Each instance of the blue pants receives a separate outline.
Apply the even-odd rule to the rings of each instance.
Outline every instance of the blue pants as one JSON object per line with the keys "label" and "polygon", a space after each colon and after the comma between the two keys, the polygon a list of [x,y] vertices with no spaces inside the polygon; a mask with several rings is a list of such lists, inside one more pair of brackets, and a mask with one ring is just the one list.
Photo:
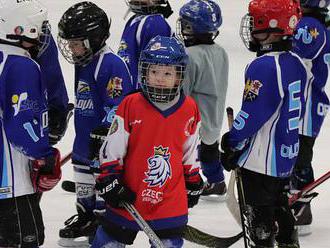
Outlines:
{"label": "blue pants", "polygon": [[[123,248],[127,246],[123,243],[116,241],[115,239],[105,232],[102,226],[99,226],[92,244],[91,248]],[[172,238],[168,239],[161,239],[161,240],[166,248],[179,248],[183,247],[183,239],[181,238]],[[155,247],[151,243],[151,248]]]}

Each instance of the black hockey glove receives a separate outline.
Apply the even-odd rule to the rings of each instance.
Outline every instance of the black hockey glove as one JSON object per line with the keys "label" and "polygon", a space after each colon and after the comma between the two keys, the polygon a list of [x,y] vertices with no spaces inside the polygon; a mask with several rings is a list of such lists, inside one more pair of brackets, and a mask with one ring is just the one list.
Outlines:
{"label": "black hockey glove", "polygon": [[74,104],[70,103],[69,103],[66,110],[65,111],[59,110],[53,107],[49,107],[48,113],[49,133],[49,144],[54,145],[61,140],[65,133],[66,132],[69,120],[73,114]]}
{"label": "black hockey glove", "polygon": [[89,158],[92,162],[91,161],[91,166],[94,168],[98,168],[99,166],[99,151],[102,145],[105,140],[108,133],[109,127],[102,126],[96,128],[90,133],[89,150]]}
{"label": "black hockey glove", "polygon": [[241,153],[241,151],[235,151],[230,147],[229,142],[229,131],[222,136],[221,143],[221,148],[223,152],[221,152],[220,157],[221,162],[224,168],[228,171],[235,170],[237,167],[238,169],[237,160],[238,158]]}
{"label": "black hockey glove", "polygon": [[96,182],[95,188],[100,196],[105,200],[106,204],[109,204],[111,207],[116,208],[122,208],[121,203],[124,202],[132,204],[135,202],[136,198],[136,194],[128,188],[122,184],[120,179],[117,176],[113,175],[109,175],[105,176],[102,172],[101,175],[97,177]]}
{"label": "black hockey glove", "polygon": [[202,179],[199,179],[201,180],[197,183],[192,183],[186,182],[187,195],[188,201],[188,208],[191,208],[198,204],[199,199],[201,194],[202,194],[204,186],[204,183]]}

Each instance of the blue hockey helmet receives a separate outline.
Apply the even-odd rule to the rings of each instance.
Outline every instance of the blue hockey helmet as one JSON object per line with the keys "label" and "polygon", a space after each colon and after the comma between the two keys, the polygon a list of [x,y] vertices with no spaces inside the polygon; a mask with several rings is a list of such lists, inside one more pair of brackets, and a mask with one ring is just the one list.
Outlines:
{"label": "blue hockey helmet", "polygon": [[190,24],[193,33],[202,33],[217,32],[222,23],[221,9],[217,3],[211,0],[191,0],[181,7],[179,14],[181,20],[186,22]]}
{"label": "blue hockey helmet", "polygon": [[329,6],[330,2],[330,0],[301,0],[300,3],[302,7],[317,8],[327,8]]}
{"label": "blue hockey helmet", "polygon": [[[143,51],[141,52],[139,64],[139,83],[144,94],[144,96],[153,102],[162,103],[166,103],[171,101],[179,94],[184,76],[185,69],[187,64],[188,58],[184,45],[177,39],[174,37],[164,37],[158,35],[151,40]],[[172,80],[172,85],[170,86],[160,81],[167,81]],[[151,82],[150,78],[156,78],[160,83]]]}

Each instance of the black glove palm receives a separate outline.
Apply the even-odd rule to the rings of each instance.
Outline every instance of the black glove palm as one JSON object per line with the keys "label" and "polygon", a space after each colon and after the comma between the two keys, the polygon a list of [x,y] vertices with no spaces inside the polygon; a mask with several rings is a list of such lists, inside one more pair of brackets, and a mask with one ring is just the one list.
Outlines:
{"label": "black glove palm", "polygon": [[188,208],[191,208],[198,204],[199,199],[201,194],[202,194],[203,190],[204,183],[202,179],[197,183],[192,183],[186,182],[187,195],[188,201]]}
{"label": "black glove palm", "polygon": [[224,168],[228,171],[235,170],[237,167],[238,169],[237,160],[241,153],[241,151],[233,151],[229,144],[229,131],[222,136],[221,143],[221,148],[223,152],[221,152],[220,157],[221,162]]}
{"label": "black glove palm", "polygon": [[90,134],[89,149],[89,158],[92,162],[91,166],[94,168],[98,168],[99,166],[99,151],[102,145],[105,140],[108,133],[109,127],[103,126],[95,128]]}
{"label": "black glove palm", "polygon": [[73,114],[74,104],[70,103],[69,103],[66,110],[64,111],[59,110],[53,107],[50,107],[48,111],[49,132],[49,144],[54,145],[61,140],[65,133],[66,132],[69,120]]}
{"label": "black glove palm", "polygon": [[128,188],[121,183],[119,178],[117,176],[111,175],[104,176],[104,174],[102,174],[96,179],[96,183],[95,188],[98,192],[100,196],[104,199],[107,204],[114,208],[121,208],[121,203],[124,202],[132,204],[135,202],[136,198],[136,194]]}

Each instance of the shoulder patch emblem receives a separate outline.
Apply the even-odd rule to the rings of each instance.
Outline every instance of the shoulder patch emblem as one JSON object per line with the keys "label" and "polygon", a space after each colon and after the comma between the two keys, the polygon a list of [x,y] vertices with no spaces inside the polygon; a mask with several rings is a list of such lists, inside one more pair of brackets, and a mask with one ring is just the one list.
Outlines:
{"label": "shoulder patch emblem", "polygon": [[122,78],[117,77],[113,77],[108,83],[107,88],[107,92],[108,96],[112,98],[119,97],[122,95],[123,88],[122,85]]}
{"label": "shoulder patch emblem", "polygon": [[244,101],[252,101],[256,99],[259,94],[259,91],[260,89],[263,85],[260,81],[256,80],[251,81],[253,80],[248,79],[245,85],[244,94],[244,98],[243,96]]}

